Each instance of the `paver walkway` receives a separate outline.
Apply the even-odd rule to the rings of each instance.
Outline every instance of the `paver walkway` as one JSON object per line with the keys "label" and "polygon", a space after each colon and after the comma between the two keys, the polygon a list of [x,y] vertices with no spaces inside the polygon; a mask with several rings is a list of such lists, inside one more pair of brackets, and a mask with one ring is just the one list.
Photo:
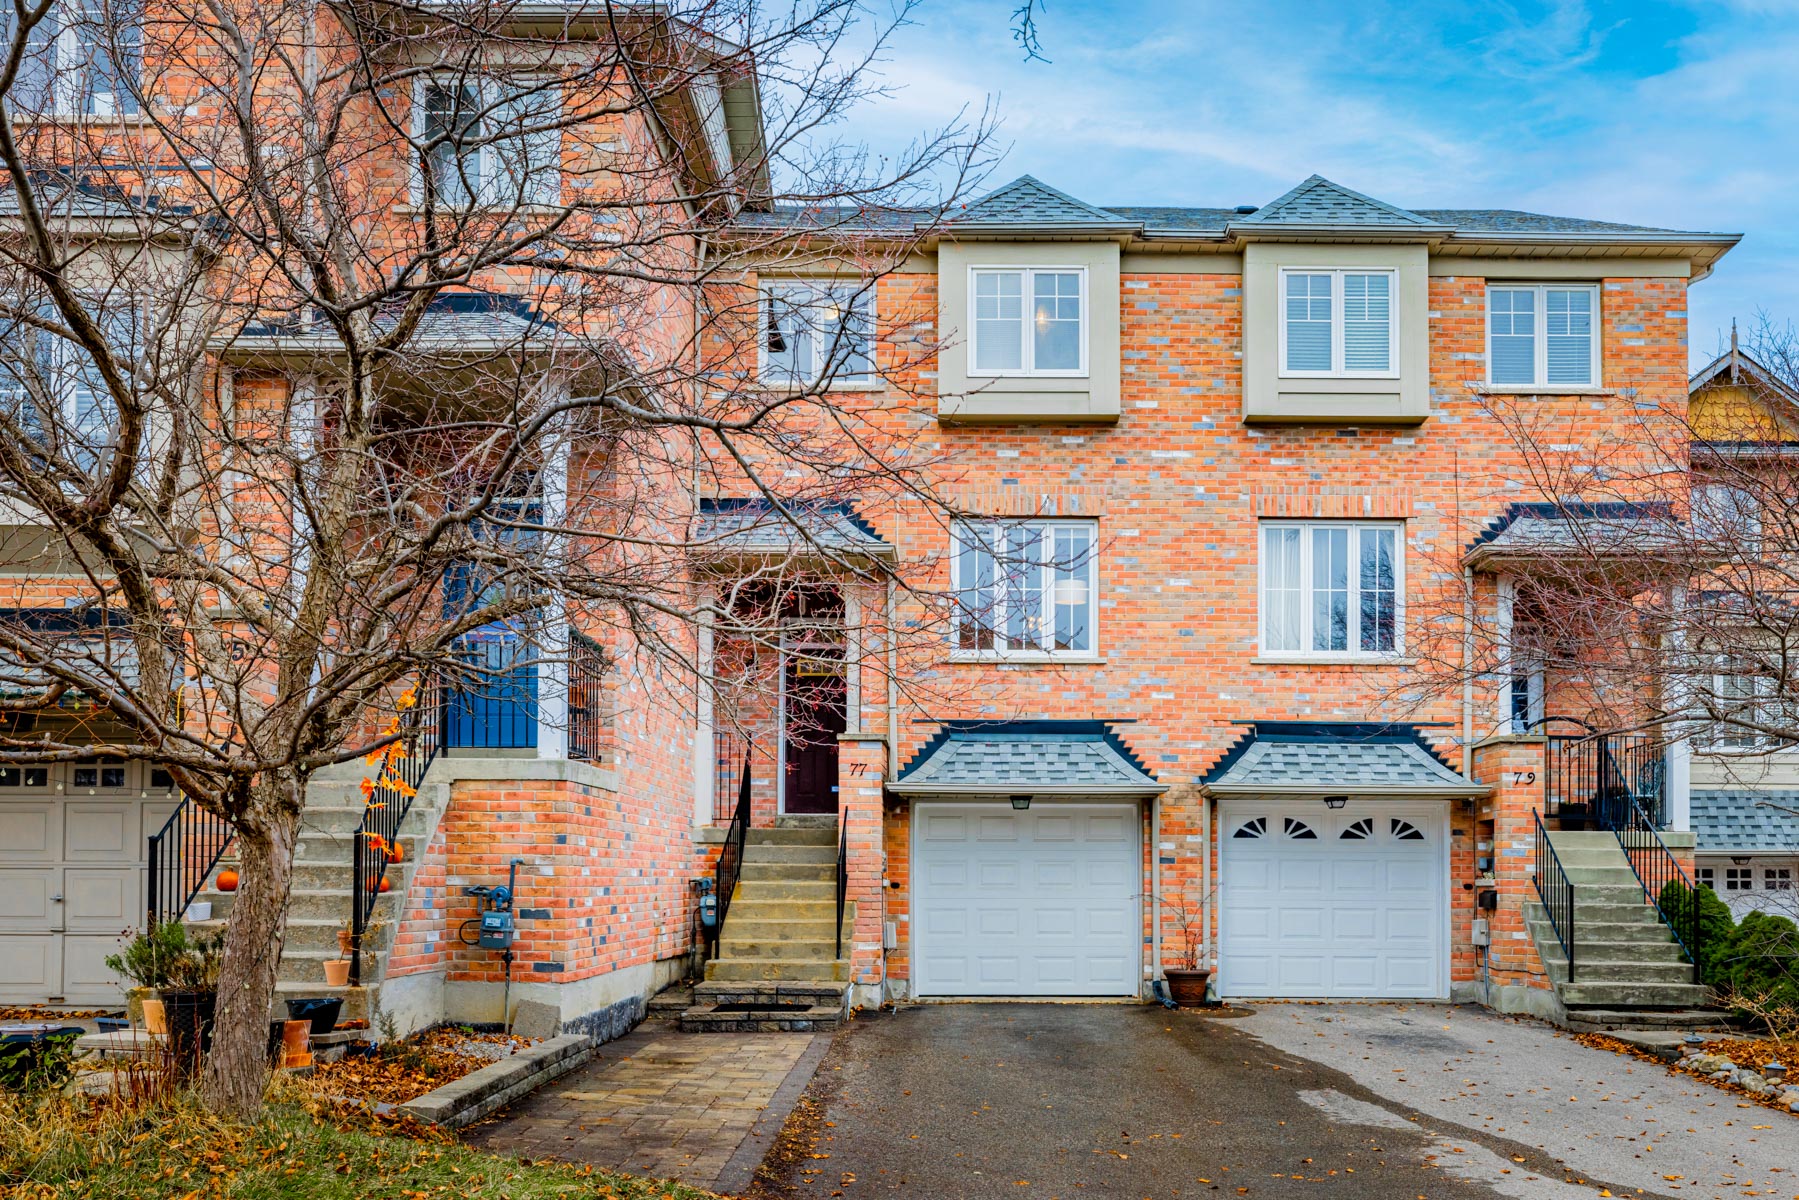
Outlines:
{"label": "paver walkway", "polygon": [[627,1036],[602,1046],[592,1061],[466,1133],[467,1142],[492,1151],[586,1163],[646,1176],[670,1179],[728,1194],[744,1189],[829,1046],[829,1033],[684,1034],[671,1021],[651,1020]]}

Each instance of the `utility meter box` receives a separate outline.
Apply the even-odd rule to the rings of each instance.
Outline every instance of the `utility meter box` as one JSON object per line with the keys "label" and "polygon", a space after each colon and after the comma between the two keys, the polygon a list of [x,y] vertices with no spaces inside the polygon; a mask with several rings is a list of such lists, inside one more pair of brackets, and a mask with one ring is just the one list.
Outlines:
{"label": "utility meter box", "polygon": [[1476,919],[1472,924],[1472,932],[1471,941],[1474,946],[1480,947],[1489,946],[1491,941],[1489,922],[1485,919]]}
{"label": "utility meter box", "polygon": [[512,911],[489,911],[482,914],[478,945],[483,948],[503,950],[512,947],[515,935],[515,926]]}

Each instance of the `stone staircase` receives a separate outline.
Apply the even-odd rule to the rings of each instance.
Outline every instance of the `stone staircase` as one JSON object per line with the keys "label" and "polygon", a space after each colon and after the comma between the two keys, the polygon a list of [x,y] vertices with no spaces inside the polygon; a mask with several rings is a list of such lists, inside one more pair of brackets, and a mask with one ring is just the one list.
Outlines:
{"label": "stone staircase", "polygon": [[[350,917],[353,873],[351,846],[367,806],[360,787],[365,773],[359,762],[320,771],[310,782],[301,819],[288,918],[271,1019],[285,1017],[285,999],[300,996],[343,996],[342,1019],[373,1019],[379,986],[414,870],[421,859],[438,816],[448,801],[448,786],[428,776],[411,805],[396,840],[405,848],[403,860],[388,867],[390,890],[377,898],[371,919],[377,926],[363,941],[361,987],[330,988],[325,984],[324,961],[339,957],[337,932]],[[212,920],[190,925],[193,929],[219,928],[228,919],[234,895],[216,889],[217,870],[196,899],[213,903]],[[234,849],[221,860],[218,869],[237,866]]]}
{"label": "stone staircase", "polygon": [[[837,955],[836,870],[839,832],[834,818],[782,817],[775,827],[748,830],[739,882],[729,906],[716,957],[706,965],[704,981],[694,988],[695,1005],[681,1015],[684,1030],[727,1031],[834,1028],[846,1008],[849,989],[849,960]],[[844,917],[845,947],[854,921],[854,902],[846,903]]]}
{"label": "stone staircase", "polygon": [[1552,831],[1548,837],[1574,889],[1574,980],[1570,983],[1568,959],[1545,909],[1534,899],[1524,908],[1527,925],[1572,1029],[1711,1027],[1723,1023],[1724,1013],[1710,1008],[1711,990],[1693,982],[1693,968],[1654,907],[1646,902],[1643,889],[1615,835],[1608,831]]}

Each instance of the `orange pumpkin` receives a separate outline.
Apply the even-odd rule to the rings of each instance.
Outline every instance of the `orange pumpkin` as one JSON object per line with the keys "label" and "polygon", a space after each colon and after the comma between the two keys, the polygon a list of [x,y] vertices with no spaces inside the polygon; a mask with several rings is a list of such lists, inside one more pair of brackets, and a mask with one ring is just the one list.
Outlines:
{"label": "orange pumpkin", "polygon": [[391,889],[392,883],[384,874],[378,878],[371,876],[367,882],[368,890],[386,893]]}
{"label": "orange pumpkin", "polygon": [[402,844],[396,842],[389,845],[386,849],[385,855],[389,863],[398,863],[404,860],[405,852]]}
{"label": "orange pumpkin", "polygon": [[227,868],[220,872],[217,879],[217,886],[220,891],[229,893],[237,890],[239,883],[239,875],[236,870]]}

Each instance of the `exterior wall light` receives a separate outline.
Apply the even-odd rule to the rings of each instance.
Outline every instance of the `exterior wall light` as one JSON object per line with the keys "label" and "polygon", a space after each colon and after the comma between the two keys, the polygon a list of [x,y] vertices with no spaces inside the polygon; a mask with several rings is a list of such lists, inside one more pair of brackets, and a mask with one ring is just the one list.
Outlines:
{"label": "exterior wall light", "polygon": [[1347,802],[1347,796],[1328,796],[1323,798],[1325,805],[1332,810],[1336,810],[1344,808]]}
{"label": "exterior wall light", "polygon": [[1750,856],[1740,856],[1732,855],[1731,862],[1735,865],[1740,866],[1747,865],[1750,861]]}
{"label": "exterior wall light", "polygon": [[1032,801],[1032,795],[1013,795],[1009,797],[1011,805],[1014,810],[1024,811],[1029,809]]}

